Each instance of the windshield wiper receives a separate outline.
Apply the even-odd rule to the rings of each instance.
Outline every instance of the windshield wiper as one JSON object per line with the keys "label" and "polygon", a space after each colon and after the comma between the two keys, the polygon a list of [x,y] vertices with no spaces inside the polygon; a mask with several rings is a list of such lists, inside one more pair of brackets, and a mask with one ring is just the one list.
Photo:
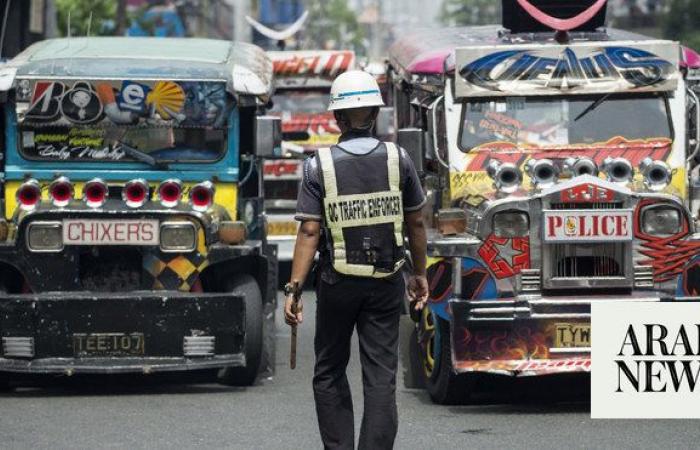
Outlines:
{"label": "windshield wiper", "polygon": [[577,121],[595,109],[599,106],[606,100],[610,97],[611,93],[607,93],[598,98],[582,111],[573,121]]}
{"label": "windshield wiper", "polygon": [[121,141],[115,141],[114,143],[128,155],[132,157],[136,160],[147,164],[157,169],[164,170],[168,170],[169,168],[167,164],[142,151],[128,145]]}

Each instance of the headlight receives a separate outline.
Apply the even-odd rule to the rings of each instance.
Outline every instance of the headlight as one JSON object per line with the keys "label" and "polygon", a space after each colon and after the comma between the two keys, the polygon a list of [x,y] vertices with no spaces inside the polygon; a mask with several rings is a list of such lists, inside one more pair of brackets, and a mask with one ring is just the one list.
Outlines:
{"label": "headlight", "polygon": [[27,236],[27,246],[31,251],[40,252],[58,252],[63,249],[62,226],[60,222],[33,222],[28,225]]}
{"label": "headlight", "polygon": [[518,237],[527,236],[529,233],[529,218],[527,213],[518,211],[507,211],[496,213],[493,218],[493,232],[496,236],[503,237]]}
{"label": "headlight", "polygon": [[656,236],[669,236],[674,235],[680,232],[682,227],[682,218],[680,210],[672,206],[654,206],[643,209],[642,216],[642,229],[644,233]]}
{"label": "headlight", "polygon": [[160,233],[160,242],[161,250],[165,252],[182,252],[193,251],[196,247],[196,230],[194,225],[190,222],[166,222],[161,224]]}

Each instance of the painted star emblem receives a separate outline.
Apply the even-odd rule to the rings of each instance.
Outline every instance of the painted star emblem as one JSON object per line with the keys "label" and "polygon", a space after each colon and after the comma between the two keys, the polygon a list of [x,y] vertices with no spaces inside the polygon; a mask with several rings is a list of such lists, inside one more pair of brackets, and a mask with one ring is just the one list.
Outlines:
{"label": "painted star emblem", "polygon": [[494,242],[494,245],[497,250],[499,258],[503,260],[512,268],[515,264],[515,257],[522,254],[523,252],[519,250],[513,249],[513,242],[510,240],[508,240],[504,243]]}

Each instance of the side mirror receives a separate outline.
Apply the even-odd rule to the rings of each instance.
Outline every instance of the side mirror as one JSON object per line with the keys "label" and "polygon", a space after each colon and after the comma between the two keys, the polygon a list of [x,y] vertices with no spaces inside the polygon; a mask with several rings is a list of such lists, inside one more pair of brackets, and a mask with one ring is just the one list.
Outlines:
{"label": "side mirror", "polygon": [[394,107],[381,107],[377,116],[376,121],[376,133],[378,137],[382,140],[393,140],[392,138],[394,134]]}
{"label": "side mirror", "polygon": [[424,150],[424,133],[422,129],[418,128],[403,128],[398,130],[397,135],[397,144],[405,150],[413,162],[417,172],[422,173],[423,172]]}
{"label": "side mirror", "polygon": [[273,116],[256,116],[255,144],[254,148],[256,157],[267,158],[281,156],[282,152],[281,148],[282,138],[282,133],[281,118]]}

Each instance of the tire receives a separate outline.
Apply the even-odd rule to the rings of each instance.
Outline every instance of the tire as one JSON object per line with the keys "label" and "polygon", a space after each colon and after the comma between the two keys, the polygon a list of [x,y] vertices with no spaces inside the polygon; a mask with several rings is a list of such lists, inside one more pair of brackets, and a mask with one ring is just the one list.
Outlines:
{"label": "tire", "polygon": [[259,370],[263,348],[263,328],[262,297],[260,289],[255,279],[249,275],[240,275],[230,282],[226,290],[243,296],[245,303],[245,350],[246,363],[245,367],[226,367],[219,372],[218,378],[220,383],[233,386],[249,386],[254,384]]}
{"label": "tire", "polygon": [[[433,330],[434,334],[432,347],[428,344],[423,354],[423,366],[427,367],[428,363],[432,360],[432,370],[426,370],[426,387],[431,399],[435,403],[443,405],[456,405],[468,403],[474,388],[475,379],[473,374],[458,374],[453,371],[452,361],[449,322],[439,318],[428,312],[433,318]],[[432,348],[433,353],[431,358],[427,357]]]}
{"label": "tire", "polygon": [[10,382],[11,380],[9,374],[5,373],[0,373],[0,392],[8,392],[13,390],[14,389]]}

